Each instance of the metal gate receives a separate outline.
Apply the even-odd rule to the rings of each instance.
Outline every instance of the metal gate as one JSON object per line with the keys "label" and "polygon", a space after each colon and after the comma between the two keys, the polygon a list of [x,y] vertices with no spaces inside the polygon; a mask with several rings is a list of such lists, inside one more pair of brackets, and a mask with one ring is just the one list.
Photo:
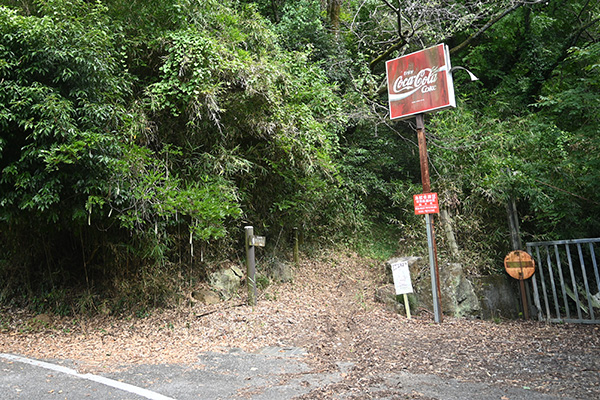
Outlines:
{"label": "metal gate", "polygon": [[534,302],[540,320],[553,322],[588,323],[600,323],[600,278],[595,248],[595,244],[600,243],[600,238],[542,242],[534,242],[526,244],[529,254],[533,256],[536,261],[536,272],[532,278]]}

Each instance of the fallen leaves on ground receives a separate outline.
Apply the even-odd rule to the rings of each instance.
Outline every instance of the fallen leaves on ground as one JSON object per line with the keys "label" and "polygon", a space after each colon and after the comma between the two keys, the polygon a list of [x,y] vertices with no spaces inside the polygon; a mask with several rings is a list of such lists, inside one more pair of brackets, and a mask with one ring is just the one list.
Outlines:
{"label": "fallen leaves on ground", "polygon": [[[94,372],[112,370],[132,364],[176,363],[194,365],[203,351],[228,351],[235,347],[250,352],[269,346],[299,346],[309,351],[305,359],[313,367],[313,372],[338,370],[338,362],[353,362],[354,366],[340,382],[316,389],[302,398],[329,398],[336,393],[359,393],[380,382],[385,374],[403,371],[430,374],[466,381],[505,385],[580,398],[600,398],[600,332],[598,326],[516,321],[495,322],[444,317],[442,324],[433,323],[430,313],[424,312],[410,320],[387,309],[374,301],[374,291],[382,282],[383,269],[379,263],[345,252],[339,254],[330,252],[317,261],[303,261],[296,270],[293,282],[269,286],[261,295],[257,307],[240,306],[242,299],[210,306],[193,305],[154,313],[146,318],[103,316],[73,318],[49,317],[33,330],[31,326],[32,316],[22,311],[6,310],[1,311],[0,352],[18,354],[39,359],[75,359],[80,372]],[[412,398],[424,399],[422,395],[415,393]]]}

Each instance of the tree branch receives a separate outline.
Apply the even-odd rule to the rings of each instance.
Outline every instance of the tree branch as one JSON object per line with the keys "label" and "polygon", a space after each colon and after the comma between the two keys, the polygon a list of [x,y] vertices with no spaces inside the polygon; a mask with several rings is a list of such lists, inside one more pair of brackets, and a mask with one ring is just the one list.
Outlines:
{"label": "tree branch", "polygon": [[487,30],[506,16],[522,6],[525,3],[517,3],[511,7],[497,14],[480,29],[458,45],[450,49],[450,54],[456,53],[462,50],[470,44],[477,38]]}
{"label": "tree branch", "polygon": [[387,0],[382,0],[385,4],[395,12],[397,13],[399,10],[400,9],[395,7]]}
{"label": "tree branch", "polygon": [[554,62],[541,71],[542,79],[532,86],[529,92],[529,96],[532,97],[536,96],[541,90],[544,81],[548,80],[555,69],[568,57],[570,48],[576,45],[577,42],[581,36],[586,30],[599,23],[600,23],[600,17],[589,21],[575,30],[566,40],[560,50],[558,56]]}
{"label": "tree branch", "polygon": [[378,64],[394,51],[404,46],[407,42],[405,38],[401,37],[396,43],[391,46],[381,54],[371,61],[369,65],[371,70],[372,72],[377,64]]}
{"label": "tree branch", "polygon": [[506,16],[519,8],[524,5],[533,5],[540,4],[546,0],[535,0],[533,1],[521,1],[514,4],[514,5],[499,13],[490,19],[490,21],[464,41],[458,45],[450,49],[450,54],[454,54],[462,50],[469,45],[482,34],[487,30]]}

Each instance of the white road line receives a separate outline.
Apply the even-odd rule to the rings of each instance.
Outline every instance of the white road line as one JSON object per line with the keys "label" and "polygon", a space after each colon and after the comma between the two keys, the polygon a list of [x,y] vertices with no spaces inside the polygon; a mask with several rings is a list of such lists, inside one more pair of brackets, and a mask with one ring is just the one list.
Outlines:
{"label": "white road line", "polygon": [[92,381],[141,396],[151,400],[177,400],[146,389],[100,376],[91,374],[81,374],[74,370],[69,368],[49,363],[31,359],[9,354],[0,353],[0,357],[13,361],[24,363],[43,368],[84,379]]}

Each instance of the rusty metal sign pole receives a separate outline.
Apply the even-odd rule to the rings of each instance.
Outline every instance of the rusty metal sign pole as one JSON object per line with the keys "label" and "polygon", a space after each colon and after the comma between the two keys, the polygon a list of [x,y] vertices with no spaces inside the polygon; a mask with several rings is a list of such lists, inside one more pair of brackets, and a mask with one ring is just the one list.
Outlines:
{"label": "rusty metal sign pole", "polygon": [[[438,264],[437,259],[437,250],[433,220],[430,214],[426,214],[427,237],[428,241],[429,258],[432,286],[432,294],[434,314],[434,321],[438,323],[442,322],[441,295]],[[422,179],[423,193],[431,193],[427,151],[424,126],[424,114],[418,114],[416,117],[417,132],[419,149],[421,174]]]}

